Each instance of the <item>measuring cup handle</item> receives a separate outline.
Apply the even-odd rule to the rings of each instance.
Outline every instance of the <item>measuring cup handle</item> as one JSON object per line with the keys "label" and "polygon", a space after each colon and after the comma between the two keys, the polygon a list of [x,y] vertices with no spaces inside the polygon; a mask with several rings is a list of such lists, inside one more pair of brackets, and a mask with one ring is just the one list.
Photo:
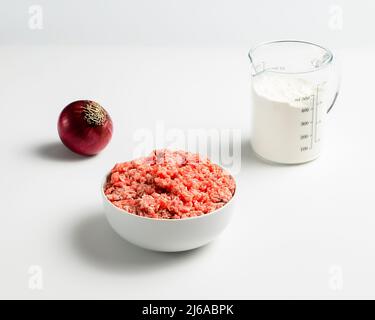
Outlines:
{"label": "measuring cup handle", "polygon": [[[341,74],[339,70],[338,72],[337,81],[337,87],[334,97],[330,106],[327,111],[327,113],[329,113],[335,104],[339,94],[341,86]],[[338,70],[342,69],[339,67],[338,67]]]}
{"label": "measuring cup handle", "polygon": [[330,106],[327,111],[327,113],[329,113],[333,107],[336,102],[337,99],[339,94],[339,90],[337,90],[335,94],[332,102]]}

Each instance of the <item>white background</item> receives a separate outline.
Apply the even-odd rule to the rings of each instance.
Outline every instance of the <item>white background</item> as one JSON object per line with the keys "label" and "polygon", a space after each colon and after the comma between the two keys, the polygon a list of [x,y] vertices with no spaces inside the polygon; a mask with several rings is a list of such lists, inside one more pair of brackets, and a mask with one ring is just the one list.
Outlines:
{"label": "white background", "polygon": [[[175,1],[18,1],[2,0],[0,26],[0,143],[1,147],[0,168],[1,221],[0,226],[0,298],[186,298],[375,298],[375,224],[374,183],[375,175],[373,81],[375,65],[372,32],[375,26],[373,1]],[[231,224],[219,239],[206,247],[185,253],[165,254],[146,251],[130,245],[114,234],[104,219],[99,196],[100,181],[115,162],[131,159],[137,144],[133,135],[144,127],[154,132],[156,122],[162,122],[166,128],[242,129],[241,171],[237,174],[238,198],[236,214]],[[257,160],[249,147],[250,103],[250,77],[246,51],[255,43],[278,38],[293,38],[315,41],[333,49],[341,57],[343,80],[340,98],[329,118],[325,151],[317,161],[298,166],[273,166]],[[115,121],[115,134],[109,147],[97,157],[86,159],[73,155],[60,144],[56,130],[57,116],[66,104],[79,98],[90,98],[104,104]],[[43,29],[29,29],[29,7],[36,4],[43,7]],[[37,291],[29,287],[33,265],[42,269],[43,289]]]}

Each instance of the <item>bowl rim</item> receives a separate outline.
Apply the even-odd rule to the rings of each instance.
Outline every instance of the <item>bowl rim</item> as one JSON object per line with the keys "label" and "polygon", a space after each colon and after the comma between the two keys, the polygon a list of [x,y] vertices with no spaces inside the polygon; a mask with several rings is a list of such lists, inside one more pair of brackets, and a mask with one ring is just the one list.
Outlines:
{"label": "bowl rim", "polygon": [[131,213],[119,208],[112,203],[106,196],[104,192],[104,187],[108,178],[112,171],[109,171],[105,176],[101,185],[101,194],[104,200],[112,207],[117,211],[122,214],[126,214],[135,218],[143,220],[159,221],[171,223],[176,223],[184,221],[190,221],[196,219],[203,219],[208,217],[215,213],[222,211],[226,207],[233,202],[234,198],[236,198],[237,190],[238,186],[235,178],[228,169],[224,168],[220,165],[215,163],[217,165],[222,169],[228,173],[233,179],[235,183],[235,190],[233,195],[231,199],[220,208],[202,215],[200,216],[183,218],[181,219],[173,219],[153,218],[141,216]]}

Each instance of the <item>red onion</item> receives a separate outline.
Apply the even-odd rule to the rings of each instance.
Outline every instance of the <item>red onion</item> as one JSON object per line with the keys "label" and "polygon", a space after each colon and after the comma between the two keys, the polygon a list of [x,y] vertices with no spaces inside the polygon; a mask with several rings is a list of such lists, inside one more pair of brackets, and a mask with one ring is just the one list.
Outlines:
{"label": "red onion", "polygon": [[112,120],[106,110],[97,103],[93,101],[85,100],[70,103],[60,114],[58,122],[58,131],[60,138],[64,145],[74,152],[82,155],[89,156],[97,154],[105,148],[111,139],[113,130]]}

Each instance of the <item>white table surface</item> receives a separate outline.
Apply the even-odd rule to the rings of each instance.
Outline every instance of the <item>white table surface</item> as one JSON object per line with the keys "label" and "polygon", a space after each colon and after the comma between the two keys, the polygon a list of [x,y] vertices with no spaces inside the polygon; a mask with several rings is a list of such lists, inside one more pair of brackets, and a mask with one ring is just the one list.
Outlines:
{"label": "white table surface", "polygon": [[[1,147],[0,168],[1,220],[0,227],[0,298],[130,298],[145,299],[240,298],[316,298],[375,297],[375,174],[374,127],[375,111],[373,95],[375,91],[373,50],[341,50],[343,78],[341,95],[329,118],[325,151],[317,161],[297,166],[273,166],[262,162],[255,157],[248,144],[248,129],[250,121],[249,70],[246,48],[224,49],[93,47],[42,46],[38,47],[2,46],[0,50],[0,143]],[[236,176],[238,187],[237,209],[233,221],[218,240],[198,250],[175,254],[149,252],[129,244],[117,236],[109,227],[102,212],[99,188],[104,174],[116,162],[131,159],[136,145],[133,134],[142,128],[153,130],[158,121],[168,128],[242,129],[242,155],[241,170]],[[79,98],[90,98],[103,104],[114,118],[115,134],[109,147],[97,157],[84,159],[69,152],[60,144],[56,129],[58,113],[68,103]],[[37,291],[29,287],[31,266],[39,266],[42,271],[43,289]]]}

